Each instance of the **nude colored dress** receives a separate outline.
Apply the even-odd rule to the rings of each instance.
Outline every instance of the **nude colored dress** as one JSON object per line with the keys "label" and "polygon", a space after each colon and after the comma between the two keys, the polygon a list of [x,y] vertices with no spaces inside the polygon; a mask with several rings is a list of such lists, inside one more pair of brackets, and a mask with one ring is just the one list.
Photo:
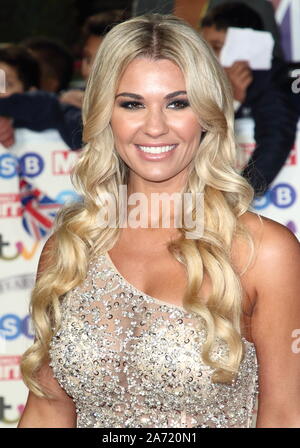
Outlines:
{"label": "nude colored dress", "polygon": [[[244,338],[245,353],[236,382],[228,385],[211,383],[210,377],[214,370],[201,361],[201,346],[207,334],[202,319],[194,313],[187,312],[183,307],[171,304],[145,294],[126,281],[113,264],[107,252],[91,259],[86,280],[65,295],[61,305],[62,315],[62,327],[52,339],[50,349],[50,365],[56,378],[62,387],[75,400],[77,416],[77,427],[138,428],[236,428],[253,426],[253,412],[258,392],[258,369],[255,346]],[[226,346],[222,340],[218,340],[213,351],[213,360],[226,354]]]}

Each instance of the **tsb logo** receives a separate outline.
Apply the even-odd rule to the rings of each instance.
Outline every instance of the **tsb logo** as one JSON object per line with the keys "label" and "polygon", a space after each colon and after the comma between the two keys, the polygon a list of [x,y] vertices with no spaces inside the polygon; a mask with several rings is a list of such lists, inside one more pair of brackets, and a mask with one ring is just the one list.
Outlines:
{"label": "tsb logo", "polygon": [[265,193],[265,195],[260,198],[254,199],[254,209],[260,210],[265,208],[272,204],[276,207],[281,208],[286,208],[290,207],[295,203],[296,199],[296,192],[294,188],[289,184],[285,183],[281,183],[276,185]]}
{"label": "tsb logo", "polygon": [[11,154],[4,154],[0,156],[0,177],[8,179],[18,175],[18,174],[23,175],[29,177],[35,177],[39,175],[43,171],[44,167],[44,162],[41,156],[37,153],[31,152],[32,153],[27,153],[19,159]]}
{"label": "tsb logo", "polygon": [[23,319],[18,316],[14,314],[5,314],[0,319],[0,337],[1,337],[7,340],[13,340],[23,335],[30,339],[34,339],[34,334],[31,320],[29,315],[25,316]]}

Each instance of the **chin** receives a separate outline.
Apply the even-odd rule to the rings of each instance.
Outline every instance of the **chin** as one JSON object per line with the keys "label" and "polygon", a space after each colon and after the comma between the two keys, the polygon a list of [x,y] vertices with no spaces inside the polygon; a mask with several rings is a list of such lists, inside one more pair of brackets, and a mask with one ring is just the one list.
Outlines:
{"label": "chin", "polygon": [[152,174],[152,176],[149,172],[144,175],[141,173],[136,173],[137,175],[146,181],[150,182],[161,183],[168,181],[176,176],[179,173],[175,173],[161,174],[162,173],[156,174]]}

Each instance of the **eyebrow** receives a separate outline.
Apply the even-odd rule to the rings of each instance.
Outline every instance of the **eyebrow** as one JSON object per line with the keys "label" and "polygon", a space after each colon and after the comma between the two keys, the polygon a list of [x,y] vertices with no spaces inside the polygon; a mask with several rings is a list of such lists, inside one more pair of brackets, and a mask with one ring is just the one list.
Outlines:
{"label": "eyebrow", "polygon": [[[142,100],[144,99],[143,96],[136,94],[127,92],[123,92],[119,94],[114,97],[117,98],[121,96],[126,97],[132,98],[138,100]],[[186,95],[187,93],[188,92],[182,90],[180,91],[176,91],[169,94],[164,97],[166,99],[171,99],[180,95]]]}

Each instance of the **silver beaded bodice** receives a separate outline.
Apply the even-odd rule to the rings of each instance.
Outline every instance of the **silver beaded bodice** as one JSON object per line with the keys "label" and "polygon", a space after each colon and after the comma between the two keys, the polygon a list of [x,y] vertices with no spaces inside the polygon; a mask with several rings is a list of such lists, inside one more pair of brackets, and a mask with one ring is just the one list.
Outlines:
{"label": "silver beaded bodice", "polygon": [[[50,365],[57,380],[62,387],[75,401],[77,416],[77,427],[144,428],[237,427],[251,427],[258,386],[258,370],[255,346],[244,338],[245,354],[236,381],[231,384],[214,384],[209,380],[214,370],[201,361],[201,348],[206,336],[205,325],[199,316],[180,307],[149,296],[138,290],[125,280],[113,265],[110,256],[106,253],[91,260],[86,278],[83,283],[66,294],[61,304],[62,318],[61,328],[53,337],[50,346]],[[225,355],[227,347],[223,341],[218,339],[212,354],[213,360]]]}

